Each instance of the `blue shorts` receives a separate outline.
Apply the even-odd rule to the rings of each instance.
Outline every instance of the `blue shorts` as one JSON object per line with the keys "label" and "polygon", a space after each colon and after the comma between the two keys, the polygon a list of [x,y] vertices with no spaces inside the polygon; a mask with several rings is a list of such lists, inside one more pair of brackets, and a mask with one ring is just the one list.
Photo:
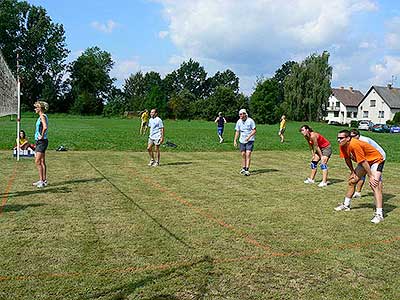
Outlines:
{"label": "blue shorts", "polygon": [[218,127],[217,130],[218,135],[222,135],[224,130],[224,127]]}
{"label": "blue shorts", "polygon": [[254,141],[249,141],[249,142],[242,144],[244,143],[240,143],[240,151],[242,152],[249,151],[253,151],[254,145]]}

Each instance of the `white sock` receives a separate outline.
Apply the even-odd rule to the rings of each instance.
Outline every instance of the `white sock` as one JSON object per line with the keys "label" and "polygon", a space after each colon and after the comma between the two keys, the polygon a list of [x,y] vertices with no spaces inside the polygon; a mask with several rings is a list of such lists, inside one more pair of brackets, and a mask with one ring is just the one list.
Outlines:
{"label": "white sock", "polygon": [[383,216],[383,208],[376,208],[376,214]]}
{"label": "white sock", "polygon": [[344,205],[348,207],[350,206],[351,202],[351,198],[345,197],[344,200]]}

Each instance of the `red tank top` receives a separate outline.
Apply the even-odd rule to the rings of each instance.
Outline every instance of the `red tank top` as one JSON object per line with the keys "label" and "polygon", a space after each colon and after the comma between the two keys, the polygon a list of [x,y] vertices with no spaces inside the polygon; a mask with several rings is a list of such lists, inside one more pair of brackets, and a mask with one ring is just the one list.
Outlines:
{"label": "red tank top", "polygon": [[[326,148],[326,147],[330,146],[330,142],[324,137],[321,134],[317,133],[318,134],[317,141],[318,147],[322,149],[322,148]],[[309,142],[312,146],[313,144],[312,140],[309,140]]]}

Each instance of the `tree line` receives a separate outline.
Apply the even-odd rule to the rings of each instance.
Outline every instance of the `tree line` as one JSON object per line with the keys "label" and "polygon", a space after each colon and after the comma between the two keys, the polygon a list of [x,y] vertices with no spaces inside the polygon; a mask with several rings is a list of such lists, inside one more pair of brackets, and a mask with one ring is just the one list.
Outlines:
{"label": "tree line", "polygon": [[288,61],[283,64],[271,78],[258,78],[251,96],[245,95],[239,91],[239,77],[231,70],[220,71],[210,77],[201,64],[191,59],[184,62],[176,69],[162,78],[159,73],[152,71],[144,73],[140,71],[130,75],[125,81],[122,88],[116,88],[115,83],[116,79],[109,76],[114,64],[110,53],[94,46],[87,49],[75,60],[67,65],[66,59],[70,51],[66,47],[63,24],[54,23],[44,8],[30,4],[25,1],[11,0],[0,0],[0,48],[10,68],[16,72],[17,54],[19,59],[22,94],[21,99],[23,110],[31,110],[34,102],[41,98],[49,103],[51,111],[87,115],[120,115],[127,111],[139,112],[145,109],[156,107],[164,118],[213,120],[218,112],[222,111],[228,120],[233,121],[237,119],[237,111],[241,108],[246,108],[257,123],[276,123],[282,114],[286,114],[289,119],[308,121],[320,120],[326,112],[326,107],[331,88],[332,67],[328,63],[330,53],[312,54],[301,62]]}

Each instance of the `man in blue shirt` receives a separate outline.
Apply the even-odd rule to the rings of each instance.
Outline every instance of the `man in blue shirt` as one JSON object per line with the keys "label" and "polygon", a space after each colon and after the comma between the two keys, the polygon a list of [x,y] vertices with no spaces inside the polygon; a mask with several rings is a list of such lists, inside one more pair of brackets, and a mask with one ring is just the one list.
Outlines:
{"label": "man in blue shirt", "polygon": [[251,158],[251,154],[253,150],[256,131],[256,126],[254,120],[248,117],[246,109],[240,109],[239,114],[239,119],[236,124],[235,129],[236,130],[234,138],[234,146],[237,147],[237,140],[239,136],[240,149],[242,157],[242,169],[240,170],[240,174],[247,176],[251,175],[250,174],[249,170]]}

